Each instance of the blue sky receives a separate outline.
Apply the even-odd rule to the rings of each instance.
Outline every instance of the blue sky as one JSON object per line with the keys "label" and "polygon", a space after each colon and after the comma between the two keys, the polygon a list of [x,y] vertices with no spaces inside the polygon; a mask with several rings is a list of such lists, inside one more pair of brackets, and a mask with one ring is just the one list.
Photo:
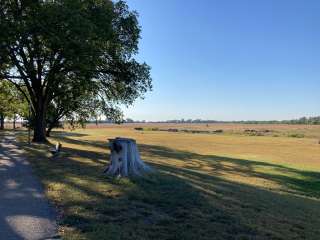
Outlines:
{"label": "blue sky", "polygon": [[290,119],[305,116],[320,116],[320,1],[285,0],[162,0],[127,0],[131,10],[137,10],[142,31],[138,59],[147,62],[152,68],[154,90],[147,94],[145,100],[137,100],[135,104],[124,111],[126,116],[138,120],[160,120],[190,118],[225,120],[252,120]]}

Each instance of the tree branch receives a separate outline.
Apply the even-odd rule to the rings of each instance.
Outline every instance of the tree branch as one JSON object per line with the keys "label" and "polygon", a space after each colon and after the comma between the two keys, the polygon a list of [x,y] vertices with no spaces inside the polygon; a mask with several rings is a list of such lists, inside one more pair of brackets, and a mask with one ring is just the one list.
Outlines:
{"label": "tree branch", "polygon": [[[34,107],[36,106],[36,101],[35,94],[28,80],[28,76],[25,72],[21,65],[20,65],[19,61],[16,57],[15,52],[12,48],[9,48],[10,53],[10,57],[12,61],[17,68],[21,76],[21,78],[24,82],[25,86],[26,86],[29,93],[30,98],[31,102],[29,100],[29,103],[31,103],[35,106]],[[15,82],[14,84],[16,84]]]}
{"label": "tree branch", "polygon": [[[16,88],[22,93],[26,100],[29,104],[31,106],[33,106],[32,103],[27,94],[22,88],[20,85],[13,81],[8,79],[8,81],[12,83],[14,85],[15,85]],[[32,109],[33,112],[35,112],[34,107]]]}

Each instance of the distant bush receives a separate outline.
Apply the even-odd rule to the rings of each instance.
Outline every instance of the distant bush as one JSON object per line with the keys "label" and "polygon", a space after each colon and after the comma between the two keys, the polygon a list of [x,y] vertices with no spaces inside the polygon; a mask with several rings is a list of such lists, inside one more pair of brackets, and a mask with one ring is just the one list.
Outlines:
{"label": "distant bush", "polygon": [[296,133],[292,133],[294,134],[289,134],[288,137],[299,138],[303,138],[306,136],[304,134]]}
{"label": "distant bush", "polygon": [[250,136],[265,136],[270,133],[274,132],[273,130],[265,129],[257,129],[259,130],[253,129],[245,129],[244,132],[245,133],[249,135]]}
{"label": "distant bush", "polygon": [[167,132],[178,132],[180,130],[171,128],[167,130],[169,131]]}
{"label": "distant bush", "polygon": [[142,131],[145,130],[141,127],[135,127],[137,128],[133,128],[138,131]]}
{"label": "distant bush", "polygon": [[262,131],[262,132],[267,133],[273,132],[273,130],[265,129],[263,130]]}
{"label": "distant bush", "polygon": [[245,129],[244,132],[247,133],[254,133],[258,131],[254,129],[253,129]]}
{"label": "distant bush", "polygon": [[244,132],[245,133],[249,135],[250,136],[264,136],[263,132],[253,129],[245,129]]}
{"label": "distant bush", "polygon": [[216,130],[212,131],[212,133],[223,133],[223,130],[221,129]]}

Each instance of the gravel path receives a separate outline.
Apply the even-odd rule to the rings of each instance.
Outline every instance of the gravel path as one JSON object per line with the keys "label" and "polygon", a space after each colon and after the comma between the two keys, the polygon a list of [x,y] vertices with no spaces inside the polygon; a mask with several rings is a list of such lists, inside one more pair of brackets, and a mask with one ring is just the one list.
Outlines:
{"label": "gravel path", "polygon": [[15,138],[13,134],[6,133],[5,135],[0,135],[0,239],[7,240],[22,240],[20,239],[33,240],[58,239],[55,218],[55,213],[44,196],[43,190],[37,179],[33,175],[28,162],[24,159],[22,151],[16,146]]}

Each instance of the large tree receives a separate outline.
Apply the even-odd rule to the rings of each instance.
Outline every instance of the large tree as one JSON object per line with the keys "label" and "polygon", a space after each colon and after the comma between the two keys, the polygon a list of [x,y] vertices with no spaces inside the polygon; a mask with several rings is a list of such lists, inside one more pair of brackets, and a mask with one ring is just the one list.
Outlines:
{"label": "large tree", "polygon": [[141,96],[151,88],[150,68],[147,64],[137,62],[134,57],[137,53],[140,30],[137,19],[137,13],[129,10],[124,1],[115,2],[108,0],[17,0],[0,0],[0,78],[11,82],[24,96],[31,106],[34,120],[34,142],[41,142],[46,141],[47,113],[62,97],[72,99],[76,93],[82,96],[92,96],[105,105],[122,103],[123,104],[131,104],[136,98]]}

